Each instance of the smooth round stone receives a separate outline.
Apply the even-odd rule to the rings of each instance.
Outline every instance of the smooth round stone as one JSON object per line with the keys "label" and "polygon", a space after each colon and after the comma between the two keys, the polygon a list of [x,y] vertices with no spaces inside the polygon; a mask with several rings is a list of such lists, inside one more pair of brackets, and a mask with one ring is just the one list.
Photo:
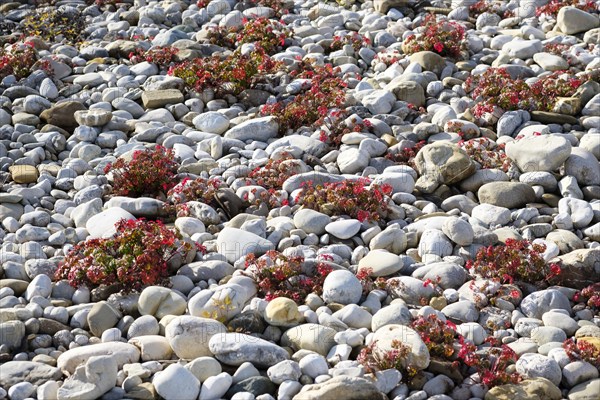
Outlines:
{"label": "smooth round stone", "polygon": [[399,341],[410,348],[410,353],[407,357],[406,361],[407,365],[411,365],[418,370],[425,369],[429,365],[430,359],[429,351],[417,332],[405,326],[399,325],[387,325],[377,330],[372,336],[371,343],[375,343],[374,351],[383,354],[393,350],[392,342]]}
{"label": "smooth round stone", "polygon": [[236,333],[227,333],[215,335],[209,340],[209,348],[211,353],[220,361],[228,365],[238,366],[246,362],[251,362],[258,367],[264,367],[275,364],[289,358],[288,353],[282,348],[268,341],[244,334]]}
{"label": "smooth round stone", "polygon": [[599,374],[598,369],[588,362],[584,361],[575,361],[568,364],[563,368],[563,377],[568,387],[572,387],[583,382],[589,381],[598,378]]}
{"label": "smooth round stone", "polygon": [[421,257],[432,254],[441,257],[452,255],[453,245],[442,231],[435,229],[429,229],[424,231],[421,237],[418,248],[418,252]]}
{"label": "smooth round stone", "polygon": [[456,218],[448,218],[442,226],[442,232],[452,241],[457,244],[461,246],[470,246],[473,242],[474,236],[474,232],[472,226],[466,221],[462,219]]}
{"label": "smooth round stone", "polygon": [[130,327],[127,333],[127,338],[130,339],[134,337],[148,335],[157,335],[160,330],[159,324],[157,320],[154,316],[150,315],[145,315],[136,319]]}
{"label": "smooth round stone", "polygon": [[120,313],[111,305],[104,301],[94,304],[89,313],[87,319],[91,331],[96,337],[101,337],[104,331],[115,326],[121,317]]}
{"label": "smooth round stone", "polygon": [[565,333],[562,329],[554,327],[548,326],[542,326],[532,330],[531,334],[531,338],[536,342],[539,347],[547,343],[552,342],[561,342],[565,341],[567,337]]}
{"label": "smooth round stone", "polygon": [[225,371],[217,375],[207,378],[204,382],[201,389],[200,394],[200,398],[213,399],[217,399],[222,398],[230,387],[232,383],[232,379],[231,375],[227,374]]}
{"label": "smooth round stone", "polygon": [[336,343],[334,339],[336,332],[334,329],[324,326],[312,323],[307,323],[291,328],[284,333],[281,338],[281,344],[284,346],[289,346],[297,350],[303,349],[312,351],[324,356],[327,355],[330,350]]}
{"label": "smooth round stone", "polygon": [[299,209],[295,214],[293,220],[294,220],[294,224],[297,228],[301,229],[308,234],[313,233],[317,235],[322,235],[325,231],[327,225],[331,222],[331,218],[325,214],[319,212],[311,209]]}
{"label": "smooth round stone", "polygon": [[302,374],[309,376],[314,379],[318,376],[327,374],[329,369],[326,359],[322,356],[317,354],[308,354],[299,361],[299,365],[301,369]]}
{"label": "smooth round stone", "polygon": [[226,332],[227,328],[220,322],[212,319],[190,316],[179,316],[172,320],[167,326],[165,332],[165,336],[168,340],[173,350],[178,357],[186,359],[194,359],[199,357],[208,356],[213,354],[209,349],[209,342],[213,336]]}
{"label": "smooth round stone", "polygon": [[166,399],[173,398],[184,400],[196,400],[200,391],[200,382],[190,371],[179,364],[172,364],[156,375],[152,382],[158,394]]}
{"label": "smooth round stone", "polygon": [[517,182],[491,182],[483,185],[478,191],[478,196],[481,203],[490,204],[511,209],[521,207],[536,200],[536,196],[531,186],[525,183]]}
{"label": "smooth round stone", "polygon": [[383,250],[373,250],[360,260],[358,265],[360,271],[368,268],[372,269],[371,276],[376,277],[386,276],[394,274],[402,270],[404,266],[404,262],[401,257]]}
{"label": "smooth round stone", "polygon": [[412,318],[411,314],[407,306],[402,302],[397,301],[387,306],[382,308],[373,315],[371,323],[372,331],[375,331],[384,326],[392,324],[405,325],[409,324],[411,322]]}
{"label": "smooth round stone", "polygon": [[556,327],[562,329],[566,333],[568,337],[572,336],[579,328],[579,326],[576,321],[572,318],[562,313],[556,312],[547,312],[542,315],[542,320],[545,326],[552,327]]}
{"label": "smooth round stone", "polygon": [[204,223],[197,218],[187,217],[180,217],[175,220],[175,227],[182,233],[186,235],[191,237],[193,235],[197,233],[204,233],[206,229]]}
{"label": "smooth round stone", "polygon": [[222,369],[221,365],[218,361],[211,357],[198,357],[185,365],[185,368],[189,369],[200,382],[203,382],[210,377],[215,376],[221,373]]}
{"label": "smooth round stone", "polygon": [[343,239],[349,239],[356,235],[359,231],[361,227],[361,223],[357,220],[352,219],[350,220],[342,220],[329,223],[325,228],[326,231],[336,237]]}
{"label": "smooth round stone", "polygon": [[293,300],[283,297],[278,297],[269,302],[265,310],[264,317],[266,322],[271,325],[276,326],[288,327],[298,325],[303,319],[303,315],[298,310],[298,306]]}
{"label": "smooth round stone", "polygon": [[144,289],[140,295],[138,302],[138,309],[141,315],[153,315],[158,319],[160,319],[167,315],[180,315],[184,313],[187,306],[186,299],[176,292],[167,288],[156,286],[151,286]]}
{"label": "smooth round stone", "polygon": [[35,386],[29,382],[22,382],[17,384],[10,387],[8,391],[9,398],[12,400],[24,400],[30,397],[36,390]]}
{"label": "smooth round stone", "polygon": [[213,111],[209,111],[201,114],[194,118],[192,122],[196,128],[200,130],[200,131],[217,134],[222,134],[227,131],[229,127],[230,121],[225,115],[220,112]]}
{"label": "smooth round stone", "polygon": [[325,279],[323,286],[323,300],[328,303],[355,304],[359,301],[362,295],[362,286],[359,280],[352,272],[345,270],[337,270],[330,273]]}
{"label": "smooth round stone", "polygon": [[168,339],[163,336],[157,335],[147,335],[143,336],[138,336],[129,340],[129,343],[133,344],[141,350],[141,360],[144,361],[165,360],[171,358],[173,351],[169,343]]}
{"label": "smooth round stone", "polygon": [[512,142],[506,143],[506,153],[509,158],[514,161],[522,172],[542,171],[551,172],[559,168],[567,159],[571,153],[571,143],[566,139],[556,135],[541,135],[528,137]]}

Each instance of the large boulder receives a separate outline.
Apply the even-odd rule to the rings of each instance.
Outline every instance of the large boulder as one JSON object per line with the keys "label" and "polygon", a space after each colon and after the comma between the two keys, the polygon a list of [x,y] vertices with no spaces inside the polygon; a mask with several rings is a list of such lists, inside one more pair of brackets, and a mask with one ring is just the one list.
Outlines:
{"label": "large boulder", "polygon": [[443,184],[449,185],[465,179],[475,172],[476,167],[467,153],[454,144],[447,142],[436,142],[425,146],[421,149],[415,158],[415,164],[420,176],[416,183],[416,188],[424,193],[431,193]]}

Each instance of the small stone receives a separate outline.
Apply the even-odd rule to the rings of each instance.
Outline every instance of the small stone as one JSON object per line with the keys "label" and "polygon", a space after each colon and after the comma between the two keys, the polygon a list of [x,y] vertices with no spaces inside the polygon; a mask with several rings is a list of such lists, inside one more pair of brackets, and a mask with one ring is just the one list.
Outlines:
{"label": "small stone", "polygon": [[324,356],[328,353],[331,348],[336,344],[334,337],[336,333],[335,329],[312,323],[307,323],[289,329],[282,335],[281,342],[283,346],[290,346],[296,349],[303,349],[313,351]]}
{"label": "small stone", "polygon": [[359,231],[361,227],[360,221],[353,219],[347,220],[342,220],[329,223],[325,228],[327,232],[341,239],[349,239],[356,235]]}
{"label": "small stone", "polygon": [[29,165],[17,165],[9,167],[9,171],[14,182],[17,183],[28,184],[37,182],[39,174],[37,169],[33,166]]}
{"label": "small stone", "polygon": [[138,309],[141,315],[152,315],[159,319],[160,319],[167,315],[180,315],[184,313],[187,305],[186,300],[182,295],[170,289],[157,286],[151,286],[144,289],[140,295],[138,302]]}
{"label": "small stone", "polygon": [[97,337],[101,337],[104,331],[115,326],[121,317],[120,313],[111,305],[105,301],[101,301],[101,302],[94,304],[88,315],[87,319],[91,332]]}
{"label": "small stone", "polygon": [[112,112],[100,109],[94,109],[92,110],[84,110],[76,111],[74,115],[76,122],[80,125],[90,126],[92,127],[96,126],[100,127],[106,125],[111,120],[112,116]]}
{"label": "small stone", "polygon": [[183,95],[180,90],[174,89],[166,89],[164,90],[156,90],[144,91],[142,94],[142,100],[143,104],[146,109],[154,109],[158,108],[163,107],[169,104],[176,104],[183,103],[184,99]]}
{"label": "small stone", "polygon": [[220,361],[229,365],[238,366],[245,362],[251,362],[258,367],[266,367],[272,365],[289,358],[288,353],[280,347],[268,341],[244,334],[236,333],[226,333],[213,336],[209,342],[209,348],[211,353]]}
{"label": "small stone", "polygon": [[209,342],[213,336],[227,331],[227,328],[220,322],[212,319],[190,316],[180,316],[173,319],[166,327],[165,335],[168,340],[173,350],[178,357],[186,359],[194,359],[200,357],[212,355],[212,353],[209,349]]}
{"label": "small stone", "polygon": [[152,382],[158,394],[166,399],[196,400],[200,391],[200,382],[190,371],[179,364],[172,364],[156,375]]}
{"label": "small stone", "polygon": [[357,303],[360,299],[362,295],[362,286],[359,280],[352,272],[345,270],[337,270],[330,273],[325,279],[323,286],[323,300],[328,303],[353,304]]}
{"label": "small stone", "polygon": [[232,378],[228,373],[223,372],[215,376],[209,377],[204,383],[201,390],[200,395],[200,399],[218,399],[222,398],[224,394],[228,391],[232,383]]}
{"label": "small stone", "polygon": [[279,385],[288,380],[297,381],[302,374],[299,364],[297,362],[290,360],[284,360],[274,365],[267,370],[267,374],[273,383]]}
{"label": "small stone", "polygon": [[269,302],[266,308],[264,317],[267,323],[274,326],[291,327],[299,324],[303,319],[302,314],[298,311],[298,307],[293,300],[283,297],[278,297]]}

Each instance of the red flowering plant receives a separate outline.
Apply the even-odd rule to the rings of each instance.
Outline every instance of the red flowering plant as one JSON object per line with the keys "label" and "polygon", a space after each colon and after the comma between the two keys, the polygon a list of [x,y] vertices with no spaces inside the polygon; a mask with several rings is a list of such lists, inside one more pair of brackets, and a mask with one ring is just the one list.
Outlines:
{"label": "red flowering plant", "polygon": [[378,63],[382,63],[386,65],[386,66],[390,66],[397,62],[403,58],[403,56],[398,50],[394,49],[388,50],[390,49],[384,49],[377,53],[373,59],[372,66]]}
{"label": "red flowering plant", "polygon": [[600,370],[600,348],[582,338],[577,339],[573,338],[569,338],[563,342],[562,346],[569,358],[572,362],[579,361],[585,361],[593,365]]}
{"label": "red flowering plant", "polygon": [[156,46],[146,50],[137,47],[136,51],[129,54],[129,58],[132,64],[140,63],[145,61],[147,62],[156,64],[160,68],[167,68],[175,62],[175,58],[180,49],[170,46]]}
{"label": "red flowering plant", "polygon": [[542,255],[546,248],[543,244],[534,243],[524,240],[507,239],[505,245],[484,247],[478,251],[474,260],[467,260],[466,268],[472,273],[487,279],[491,279],[504,283],[526,283],[544,285],[556,279],[561,273],[560,267],[556,264],[547,264]]}
{"label": "red flowering plant", "polygon": [[17,80],[28,77],[35,69],[40,69],[45,71],[47,75],[51,75],[52,71],[48,60],[38,61],[38,55],[33,43],[29,42],[26,42],[21,44],[14,44],[5,48],[0,48],[0,80],[10,75],[14,75]]}
{"label": "red flowering plant", "polygon": [[496,143],[488,138],[482,137],[464,141],[465,140],[458,141],[458,146],[467,152],[470,157],[480,165],[482,169],[499,169],[505,172],[508,172],[513,164],[511,160],[507,156],[504,149],[505,145]]}
{"label": "red flowering plant", "polygon": [[330,215],[341,215],[345,214],[362,221],[381,221],[385,219],[387,215],[387,207],[390,200],[388,196],[391,195],[392,187],[387,184],[381,185],[373,184],[367,179],[362,178],[357,180],[346,180],[336,183],[326,183],[322,185],[314,185],[310,182],[305,184],[300,192],[295,199],[295,203],[314,210]]}
{"label": "red flowering plant", "polygon": [[[388,290],[388,283],[384,277],[372,278],[373,269],[369,267],[365,268],[361,268],[357,271],[356,276],[360,282],[363,289],[363,294],[367,295],[375,289]],[[389,285],[393,284],[394,281],[390,281]]]}
{"label": "red flowering plant", "polygon": [[215,205],[214,197],[218,189],[227,185],[218,178],[214,177],[207,179],[199,177],[195,179],[185,178],[167,192],[167,198],[169,202],[169,212],[175,212],[179,216],[187,216],[188,212],[186,203],[190,201],[199,201],[206,204]]}
{"label": "red flowering plant", "polygon": [[455,353],[454,347],[455,337],[457,336],[456,329],[456,325],[449,320],[443,321],[434,314],[430,314],[428,317],[420,316],[410,323],[410,327],[418,333],[428,349],[431,356],[443,359],[450,359]]}
{"label": "red flowering plant", "polygon": [[362,48],[365,47],[370,47],[371,43],[370,39],[361,34],[357,32],[353,32],[345,34],[333,36],[331,45],[330,46],[330,50],[335,51],[340,50],[346,45],[351,45],[356,53]]}
{"label": "red flowering plant", "polygon": [[585,303],[589,308],[597,310],[600,310],[600,282],[596,282],[587,286],[580,291],[575,294],[573,300],[577,302]]}
{"label": "red flowering plant", "polygon": [[263,17],[259,17],[250,20],[243,18],[241,27],[226,28],[222,27],[212,27],[209,31],[209,42],[224,47],[234,49],[246,43],[258,43],[267,54],[274,54],[284,48],[286,39],[291,36],[291,31],[286,25],[279,21]]}
{"label": "red flowering plant", "polygon": [[444,19],[438,20],[434,14],[429,14],[424,18],[422,26],[419,29],[421,33],[408,35],[403,44],[403,49],[407,54],[411,54],[422,51],[431,51],[445,57],[450,57],[456,59],[463,59],[463,52],[468,50],[467,43],[465,39],[465,29],[463,25],[457,22]]}
{"label": "red flowering plant", "polygon": [[474,367],[482,383],[489,388],[501,385],[514,383],[518,383],[522,378],[518,373],[514,372],[511,373],[507,372],[507,367],[518,360],[518,355],[509,347],[505,345],[498,347],[491,347],[487,349],[485,355],[477,353],[477,347],[471,342],[465,340],[461,335],[459,338],[460,349],[457,356],[459,360],[455,361],[455,366],[459,366],[461,363],[469,367]]}
{"label": "red flowering plant", "polygon": [[285,181],[289,178],[301,172],[301,165],[299,161],[295,159],[291,154],[284,152],[276,159],[269,159],[265,166],[256,167],[248,176],[248,184],[255,184],[263,187],[267,189],[280,189]]}
{"label": "red flowering plant", "polygon": [[[277,190],[273,188],[269,188],[268,190],[263,190],[259,192],[257,188],[253,188],[250,192],[250,194],[246,193],[245,194],[242,199],[244,201],[251,205],[258,207],[262,204],[266,204],[269,209],[289,205],[286,192],[282,190]],[[252,197],[249,197],[251,193]]]}
{"label": "red flowering plant", "polygon": [[218,97],[227,94],[238,94],[265,79],[266,75],[271,74],[280,69],[281,63],[274,60],[258,45],[256,50],[243,56],[239,50],[224,58],[213,56],[205,58],[198,58],[173,65],[168,69],[168,74],[183,79],[188,88],[200,92],[209,89],[213,89]]}
{"label": "red flowering plant", "polygon": [[597,1],[591,0],[551,0],[546,4],[536,8],[536,16],[540,16],[544,15],[549,16],[556,18],[561,8],[569,6],[574,7],[587,12],[594,12],[599,10],[599,6]]}
{"label": "red flowering plant", "polygon": [[104,173],[111,173],[113,182],[112,189],[112,193],[119,196],[140,197],[146,195],[151,197],[155,197],[166,194],[176,183],[175,179],[179,164],[176,162],[173,150],[159,145],[145,150],[137,150],[133,152],[131,160],[120,158],[114,163],[108,163],[104,169]]}
{"label": "red flowering plant", "polygon": [[342,110],[331,110],[323,120],[323,124],[320,128],[319,140],[331,146],[332,147],[339,148],[342,143],[343,136],[352,132],[371,132],[372,124],[367,120],[363,120],[360,122],[352,118],[351,121],[347,121],[348,113]]}
{"label": "red flowering plant", "polygon": [[293,300],[300,305],[309,293],[321,294],[323,289],[323,282],[332,269],[328,264],[329,258],[325,257],[318,262],[310,275],[304,270],[304,258],[300,256],[289,257],[278,251],[270,250],[263,256],[257,258],[254,254],[247,255],[245,262],[245,273],[253,278],[258,284],[258,293],[268,301],[278,297],[286,297]]}
{"label": "red flowering plant", "polygon": [[424,140],[414,143],[412,146],[404,147],[400,150],[396,152],[392,152],[388,151],[385,156],[385,158],[390,160],[399,165],[406,165],[416,169],[416,166],[414,160],[420,149],[424,147],[428,143]]}
{"label": "red flowering plant", "polygon": [[108,238],[91,239],[78,244],[72,248],[58,268],[55,275],[56,279],[67,279],[72,287],[86,286],[91,289],[100,285],[107,285],[118,284],[124,292],[141,290],[144,286],[153,285],[164,285],[168,283],[168,263],[174,256],[179,255],[185,256],[193,248],[189,242],[183,241],[178,231],[168,228],[159,222],[139,220],[122,220],[117,223],[115,236]]}
{"label": "red flowering plant", "polygon": [[493,0],[481,0],[469,6],[469,15],[473,18],[478,18],[481,14],[486,13],[496,14],[502,16],[504,15],[503,6],[497,2]]}
{"label": "red flowering plant", "polygon": [[550,53],[562,57],[564,53],[570,50],[572,46],[567,44],[562,43],[558,43],[548,42],[543,45],[543,48],[544,52]]}
{"label": "red flowering plant", "polygon": [[340,107],[345,99],[345,83],[338,75],[340,70],[329,64],[322,66],[311,65],[310,63],[302,62],[298,70],[292,71],[291,76],[301,79],[311,79],[306,89],[292,97],[270,104],[262,106],[260,115],[271,115],[276,117],[279,123],[280,132],[286,133],[290,130],[294,131],[303,126],[315,127],[321,124],[330,109]]}
{"label": "red flowering plant", "polygon": [[377,349],[377,342],[375,341],[369,345],[362,348],[357,358],[357,362],[362,365],[367,373],[375,374],[377,371],[381,371],[389,369],[396,369],[402,372],[402,377],[404,381],[410,381],[418,372],[415,367],[407,363],[408,358],[411,353],[411,347],[398,340],[391,341],[391,349],[387,351],[381,351]]}
{"label": "red flowering plant", "polygon": [[471,93],[471,97],[478,102],[473,109],[474,116],[480,117],[485,113],[492,113],[496,106],[505,111],[522,109],[532,111],[536,110],[551,111],[554,107],[556,100],[560,97],[571,97],[582,83],[590,77],[585,76],[580,78],[575,77],[563,71],[556,71],[539,79],[529,86],[523,79],[513,79],[505,68],[490,68],[480,75],[473,75],[468,78],[464,85],[465,90]]}

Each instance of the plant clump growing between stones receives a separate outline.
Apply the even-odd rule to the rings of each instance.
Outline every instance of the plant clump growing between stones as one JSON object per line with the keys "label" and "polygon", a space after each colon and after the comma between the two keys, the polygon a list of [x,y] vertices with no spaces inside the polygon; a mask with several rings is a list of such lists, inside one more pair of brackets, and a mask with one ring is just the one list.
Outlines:
{"label": "plant clump growing between stones", "polygon": [[26,36],[37,36],[48,41],[58,42],[63,41],[69,44],[76,44],[83,41],[83,35],[86,25],[85,16],[77,11],[71,10],[67,11],[60,8],[45,8],[33,10],[25,17],[21,23],[21,28]]}
{"label": "plant clump growing between stones", "polygon": [[504,111],[515,110],[542,111],[552,111],[558,97],[571,97],[579,87],[590,77],[586,76],[576,77],[564,71],[553,72],[538,79],[530,85],[522,79],[513,79],[505,68],[489,68],[480,75],[471,75],[464,84],[465,89],[477,103],[472,110],[475,116],[480,117],[486,113],[494,113],[496,107]]}
{"label": "plant clump growing between stones", "polygon": [[560,267],[556,264],[547,264],[543,257],[543,254],[546,248],[544,244],[532,243],[526,240],[516,240],[510,238],[506,240],[505,245],[495,246],[489,246],[478,251],[474,260],[468,260],[466,267],[471,273],[478,275],[484,278],[491,279],[504,283],[522,282],[533,284],[541,284],[553,280],[559,276],[561,271]]}
{"label": "plant clump growing between stones", "polygon": [[6,48],[0,48],[0,80],[8,76],[13,75],[18,80],[25,78],[31,74],[35,69],[43,69],[47,74],[51,74],[51,68],[48,61],[42,61],[38,62],[38,55],[32,42],[26,42],[21,44],[18,43],[11,45]]}
{"label": "plant clump growing between stones", "polygon": [[451,57],[457,59],[462,59],[462,52],[466,50],[465,29],[463,25],[457,22],[442,19],[438,20],[434,14],[428,14],[424,19],[420,29],[421,33],[409,35],[404,42],[403,47],[408,54],[413,54],[422,51],[431,51],[442,56]]}
{"label": "plant clump growing between stones", "polygon": [[366,179],[360,179],[358,180],[346,180],[342,182],[334,183],[326,183],[322,185],[315,185],[311,182],[306,183],[301,191],[295,199],[295,203],[314,210],[330,215],[348,215],[361,221],[380,221],[386,218],[387,212],[387,206],[390,200],[388,196],[392,193],[392,187],[387,184],[382,185],[372,184]]}
{"label": "plant clump growing between stones", "polygon": [[112,193],[119,196],[139,197],[144,195],[155,197],[166,194],[175,184],[175,177],[177,173],[178,163],[173,159],[175,158],[173,150],[165,148],[159,145],[154,148],[134,151],[130,162],[123,158],[119,158],[116,162],[107,164],[103,171],[106,173],[112,173],[113,181],[113,185]]}
{"label": "plant clump growing between stones", "polygon": [[291,36],[291,32],[287,26],[279,21],[262,17],[258,17],[250,20],[243,18],[241,27],[226,28],[217,26],[209,28],[209,42],[224,47],[234,49],[244,44],[251,43],[258,44],[268,54],[273,54],[285,47],[286,40]]}
{"label": "plant clump growing between stones", "polygon": [[173,65],[169,68],[168,74],[182,79],[188,88],[200,93],[206,90],[213,90],[217,96],[223,96],[227,94],[237,95],[246,89],[252,88],[257,83],[265,79],[266,75],[274,73],[280,68],[280,63],[275,61],[258,45],[256,50],[248,54],[242,55],[240,51],[236,51],[230,55],[223,58],[216,56],[204,58],[198,58]]}
{"label": "plant clump growing between stones", "polygon": [[321,294],[323,289],[323,282],[332,269],[327,263],[327,259],[317,262],[314,270],[311,274],[307,274],[303,269],[304,258],[300,256],[289,257],[280,252],[273,250],[268,252],[263,256],[257,257],[253,254],[246,255],[245,266],[245,273],[254,278],[258,285],[258,293],[268,301],[278,297],[286,297],[301,305],[308,294],[312,293]]}
{"label": "plant clump growing between stones", "polygon": [[178,254],[184,255],[192,250],[192,245],[182,240],[181,235],[176,230],[168,228],[159,222],[139,220],[121,220],[115,226],[117,231],[113,237],[107,238],[90,239],[73,247],[59,267],[55,275],[56,279],[67,279],[72,287],[86,286],[91,289],[101,285],[110,285],[117,284],[125,292],[141,290],[144,286],[159,285],[167,285],[169,276],[168,267],[169,261]]}
{"label": "plant clump growing between stones", "polygon": [[309,80],[300,92],[292,96],[273,103],[265,104],[261,109],[261,114],[275,116],[279,124],[280,132],[285,133],[296,130],[303,126],[312,127],[320,125],[324,120],[330,109],[340,107],[345,99],[345,90],[346,84],[338,75],[339,69],[327,64],[321,67],[303,63],[298,70],[292,72],[292,77]]}

